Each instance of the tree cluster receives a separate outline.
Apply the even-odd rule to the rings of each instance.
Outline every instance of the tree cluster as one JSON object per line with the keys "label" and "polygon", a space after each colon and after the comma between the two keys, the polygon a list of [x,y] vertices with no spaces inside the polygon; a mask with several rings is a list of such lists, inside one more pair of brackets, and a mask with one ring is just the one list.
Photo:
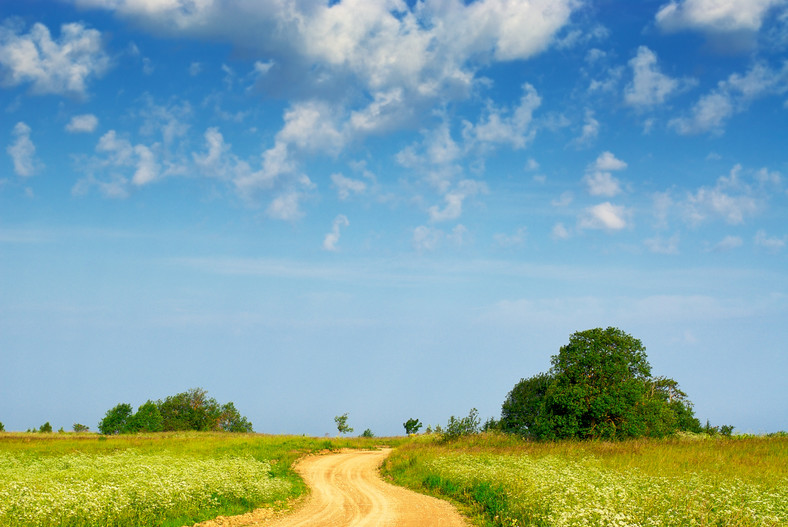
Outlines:
{"label": "tree cluster", "polygon": [[241,415],[232,402],[221,405],[213,398],[208,396],[206,389],[195,388],[154,402],[150,400],[138,407],[137,412],[133,412],[132,405],[125,403],[118,404],[108,411],[98,426],[100,433],[107,435],[146,432],[177,431],[207,431],[252,432],[252,425],[247,418]]}
{"label": "tree cluster", "polygon": [[500,426],[503,431],[537,439],[620,439],[640,437],[663,437],[679,431],[701,432],[701,426],[685,393],[680,390],[676,381],[663,377],[653,377],[642,342],[617,328],[598,328],[574,333],[566,346],[561,347],[558,354],[552,357],[550,371],[519,381],[508,395],[502,407]]}

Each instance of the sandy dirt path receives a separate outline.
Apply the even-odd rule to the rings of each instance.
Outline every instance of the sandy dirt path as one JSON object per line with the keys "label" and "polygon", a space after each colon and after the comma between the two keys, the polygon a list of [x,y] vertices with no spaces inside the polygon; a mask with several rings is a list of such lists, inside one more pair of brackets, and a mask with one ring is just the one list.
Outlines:
{"label": "sandy dirt path", "polygon": [[383,482],[377,470],[390,451],[349,451],[336,454],[305,457],[297,463],[296,469],[311,489],[311,494],[304,506],[292,513],[261,524],[269,527],[389,527],[464,527],[468,525],[449,503]]}

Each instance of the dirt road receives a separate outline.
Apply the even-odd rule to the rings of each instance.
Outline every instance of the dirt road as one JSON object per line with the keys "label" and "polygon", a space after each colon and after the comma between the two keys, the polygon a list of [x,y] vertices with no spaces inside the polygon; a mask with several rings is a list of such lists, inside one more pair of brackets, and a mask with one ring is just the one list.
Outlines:
{"label": "dirt road", "polygon": [[464,527],[468,525],[449,503],[385,483],[380,477],[377,470],[390,451],[383,450],[346,452],[328,455],[307,457],[298,462],[296,469],[312,490],[311,496],[304,506],[294,513],[263,524],[269,527],[410,527]]}

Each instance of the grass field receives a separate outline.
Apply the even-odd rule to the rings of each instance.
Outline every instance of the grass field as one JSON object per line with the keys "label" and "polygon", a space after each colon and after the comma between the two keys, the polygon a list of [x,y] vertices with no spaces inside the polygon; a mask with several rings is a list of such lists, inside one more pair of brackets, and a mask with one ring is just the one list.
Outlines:
{"label": "grass field", "polygon": [[426,437],[397,449],[384,466],[384,472],[399,484],[457,501],[483,525],[506,526],[641,526],[645,527],[682,526],[788,526],[788,437],[749,437],[707,440],[680,438],[659,441],[530,443],[511,437],[483,434],[445,445]]}
{"label": "grass field", "polygon": [[280,507],[306,490],[291,468],[298,457],[311,452],[344,448],[368,448],[381,443],[392,444],[392,440],[352,438],[321,439],[295,436],[267,436],[252,434],[201,433],[172,433],[107,437],[94,434],[0,434],[0,525],[20,527],[133,526],[183,526],[221,515],[238,514],[260,507]]}

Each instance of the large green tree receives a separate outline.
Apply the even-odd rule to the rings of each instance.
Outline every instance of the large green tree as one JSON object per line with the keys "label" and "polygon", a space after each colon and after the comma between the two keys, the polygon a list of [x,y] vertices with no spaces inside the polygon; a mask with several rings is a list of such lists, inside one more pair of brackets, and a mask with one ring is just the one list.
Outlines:
{"label": "large green tree", "polygon": [[644,436],[661,437],[682,430],[695,430],[700,427],[692,412],[691,405],[674,380],[662,377],[652,378],[651,371],[642,342],[617,328],[598,328],[574,333],[567,344],[551,359],[552,367],[548,373],[521,380],[508,395],[502,407],[502,429],[522,435],[546,439],[578,438],[595,439],[619,439]]}

